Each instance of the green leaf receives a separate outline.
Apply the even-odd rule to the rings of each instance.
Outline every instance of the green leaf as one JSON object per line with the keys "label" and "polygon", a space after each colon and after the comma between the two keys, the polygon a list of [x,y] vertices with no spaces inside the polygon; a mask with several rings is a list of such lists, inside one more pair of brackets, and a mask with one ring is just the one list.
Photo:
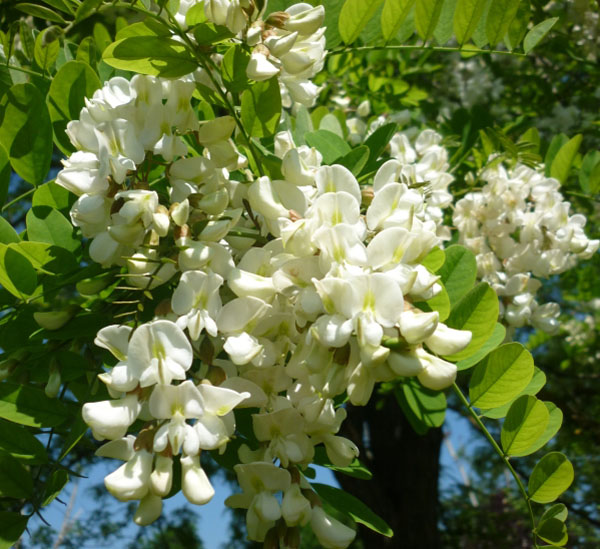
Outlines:
{"label": "green leaf", "polygon": [[60,469],[53,472],[46,485],[44,493],[44,498],[42,501],[42,506],[46,506],[54,500],[60,493],[69,480],[68,473],[64,470]]}
{"label": "green leaf", "polygon": [[412,413],[418,422],[424,425],[426,429],[439,427],[443,424],[445,417],[445,413],[447,406],[446,397],[444,393],[440,391],[435,391],[424,387],[414,378],[409,378],[401,387],[403,394]]}
{"label": "green leaf", "polygon": [[550,402],[544,401],[544,403],[549,413],[549,419],[546,428],[542,434],[532,445],[527,448],[527,454],[521,454],[524,455],[528,455],[537,451],[550,441],[555,436],[562,425],[563,415],[562,411],[554,404]]}
{"label": "green leaf", "polygon": [[558,17],[554,17],[541,22],[534,26],[526,35],[523,44],[524,53],[527,54],[538,44],[551,29],[559,19]]}
{"label": "green leaf", "polygon": [[8,154],[13,168],[23,179],[35,185],[41,184],[49,171],[52,153],[52,134],[49,115],[42,94],[31,83],[15,84],[0,100],[0,142]]}
{"label": "green leaf", "polygon": [[565,455],[559,452],[550,452],[543,457],[535,466],[529,479],[528,488],[530,499],[538,503],[549,503],[557,499],[571,484],[574,478],[574,471],[572,465]]}
{"label": "green leaf", "polygon": [[554,504],[549,508],[545,511],[540,519],[540,524],[544,521],[549,519],[554,518],[563,522],[567,520],[568,515],[568,511],[567,507],[563,504]]}
{"label": "green leaf", "polygon": [[117,32],[116,37],[117,41],[127,38],[145,36],[160,36],[169,37],[173,34],[167,25],[155,19],[146,19],[146,20],[126,26]]}
{"label": "green leaf", "polygon": [[552,163],[555,157],[558,152],[569,140],[568,136],[563,133],[553,136],[544,158],[545,170],[545,175],[550,177],[550,171]]}
{"label": "green leaf", "polygon": [[519,4],[516,15],[510,25],[507,33],[504,38],[504,42],[506,43],[508,49],[512,50],[519,45],[526,33],[531,15],[530,2],[525,2],[521,1]]}
{"label": "green leaf", "polygon": [[22,299],[33,294],[37,286],[37,275],[33,267],[27,258],[14,249],[2,244],[0,247],[0,281],[5,289],[17,297]]}
{"label": "green leaf", "polygon": [[568,538],[567,528],[564,522],[556,518],[549,518],[539,524],[535,531],[536,535],[543,540],[555,546],[562,546],[566,545]]}
{"label": "green leaf", "polygon": [[546,383],[546,374],[534,365],[534,373],[528,385],[513,400],[499,407],[488,410],[482,410],[480,415],[493,419],[500,419],[506,416],[514,400],[524,395],[536,395]]}
{"label": "green leaf", "polygon": [[61,424],[69,417],[69,413],[65,405],[60,400],[47,398],[43,390],[28,386],[5,381],[0,384],[0,417],[12,422],[33,427],[55,427]]}
{"label": "green leaf", "polygon": [[347,467],[339,467],[332,464],[329,459],[325,448],[319,445],[315,447],[315,454],[313,460],[314,464],[323,466],[334,471],[339,472],[351,477],[366,480],[370,480],[373,475],[357,458]]}
{"label": "green leaf", "polygon": [[0,419],[0,453],[7,453],[20,460],[38,464],[47,462],[48,458],[44,445],[32,434],[23,426],[18,425]]}
{"label": "green leaf", "polygon": [[566,182],[573,162],[577,154],[582,141],[582,135],[578,134],[561,147],[553,160],[550,171],[551,178],[552,177],[559,180],[563,184]]}
{"label": "green leaf", "polygon": [[103,61],[114,68],[145,74],[159,76],[167,78],[177,78],[193,72],[199,66],[187,46],[173,39],[162,36],[134,36],[113,42],[104,51],[102,57]]}
{"label": "green leaf", "polygon": [[351,149],[347,142],[337,135],[327,130],[318,130],[314,132],[309,132],[305,134],[305,140],[308,146],[316,148],[322,155],[324,164],[329,165],[334,163],[339,159],[350,153]]}
{"label": "green leaf", "polygon": [[7,220],[0,216],[0,243],[8,244],[21,241],[17,233],[12,226]]}
{"label": "green leaf", "polygon": [[75,22],[79,22],[96,13],[98,7],[102,4],[103,0],[84,0],[77,8],[75,15]]}
{"label": "green leaf", "polygon": [[477,274],[477,264],[474,254],[464,247],[456,244],[445,249],[445,262],[437,272],[441,279],[448,293],[451,305],[454,306],[473,286],[475,282]]}
{"label": "green leaf", "polygon": [[73,236],[74,230],[72,225],[60,211],[47,206],[35,206],[30,209],[26,216],[26,222],[28,239],[34,241],[43,242],[61,247],[74,252],[80,248],[81,244],[80,240]]}
{"label": "green leaf", "polygon": [[491,4],[486,21],[486,35],[489,43],[492,48],[501,41],[508,31],[510,26],[516,15],[519,7],[520,0],[494,0]]}
{"label": "green leaf", "polygon": [[0,497],[21,498],[27,498],[33,495],[33,482],[29,471],[18,460],[11,456],[6,454],[0,454]]}
{"label": "green leaf", "polygon": [[46,4],[47,4],[67,14],[71,15],[75,12],[67,2],[70,0],[44,0]]}
{"label": "green leaf", "polygon": [[376,130],[362,143],[369,148],[370,154],[365,171],[373,171],[377,166],[377,161],[391,140],[398,128],[397,124],[393,123],[389,123],[382,126]]}
{"label": "green leaf", "polygon": [[62,186],[57,185],[53,180],[38,187],[34,193],[32,199],[32,207],[45,206],[68,212],[75,201],[76,197]]}
{"label": "green leaf", "polygon": [[26,527],[29,517],[15,512],[0,512],[0,549],[10,549],[16,541],[20,538]]}
{"label": "green leaf", "polygon": [[523,456],[529,454],[528,449],[542,434],[545,430],[549,420],[549,411],[542,401],[538,400],[535,396],[525,395],[515,400],[511,406],[504,422],[501,433],[501,441],[503,449],[506,455],[513,456]]}
{"label": "green leaf", "polygon": [[445,262],[445,251],[437,246],[431,250],[428,254],[420,263],[427,268],[431,273],[436,273],[442,266]]}
{"label": "green leaf", "polygon": [[356,177],[359,175],[366,164],[370,153],[368,147],[362,145],[353,149],[342,157],[337,159],[336,163],[344,166],[350,170]]}
{"label": "green leaf", "polygon": [[[0,143],[0,208],[6,201],[8,193],[11,175],[11,170],[10,161],[7,153],[3,146]],[[2,92],[0,89],[0,96]]]}
{"label": "green leaf", "polygon": [[450,298],[449,297],[445,287],[442,286],[442,290],[437,295],[423,303],[424,302],[418,302],[414,304],[418,306],[423,310],[428,311],[437,311],[439,314],[439,321],[444,322],[450,314],[451,310]]}
{"label": "green leaf", "polygon": [[194,27],[193,32],[196,42],[200,46],[208,46],[233,37],[235,35],[229,31],[228,27],[212,24],[214,23],[201,23]]}
{"label": "green leaf", "polygon": [[223,57],[221,65],[221,75],[225,86],[230,92],[238,93],[249,87],[249,82],[246,76],[246,71],[250,58],[249,54],[240,47],[236,45],[229,48]]}
{"label": "green leaf", "polygon": [[458,0],[445,0],[442,7],[439,20],[434,32],[434,38],[439,45],[443,45],[451,39],[453,35],[453,22],[456,6]]}
{"label": "green leaf", "polygon": [[482,409],[495,408],[509,402],[518,395],[527,386],[533,375],[534,369],[532,356],[520,343],[508,343],[502,345],[487,355],[487,357],[477,365],[472,374],[469,389],[469,397],[472,405]]}
{"label": "green leaf", "polygon": [[364,525],[370,529],[375,531],[387,537],[393,537],[393,532],[387,523],[370,509],[360,500],[344,491],[331,486],[318,483],[311,483],[311,485],[322,499],[336,509],[350,515],[355,521]]}
{"label": "green leaf", "polygon": [[62,152],[68,155],[75,150],[65,132],[68,122],[79,118],[80,112],[85,105],[84,99],[91,96],[102,85],[97,75],[89,65],[81,61],[69,61],[60,68],[52,80],[47,98],[47,103],[53,130],[55,142]]}
{"label": "green leaf", "polygon": [[416,0],[386,0],[383,9],[381,17],[381,26],[384,38],[388,41],[396,37],[402,24],[408,15]]}
{"label": "green leaf", "polygon": [[66,22],[62,16],[54,11],[46,7],[34,4],[28,3],[20,3],[15,5],[16,8],[24,13],[38,17],[44,20],[55,22],[55,23],[66,24]]}
{"label": "green leaf", "polygon": [[[95,66],[97,62],[97,54],[96,45],[94,41],[93,37],[89,36],[83,39],[80,43],[77,50],[76,55],[76,61],[84,63],[88,65]],[[56,78],[56,74],[54,79]]]}
{"label": "green leaf", "polygon": [[472,339],[469,345],[462,351],[447,358],[453,361],[458,361],[469,357],[483,346],[493,333],[499,313],[498,297],[492,288],[485,283],[480,283],[471,290],[456,304],[446,322],[449,327],[461,330],[468,330],[472,332]]}
{"label": "green leaf", "polygon": [[429,40],[433,34],[439,20],[444,0],[416,0],[415,13],[415,21],[417,32],[421,38],[425,41]]}
{"label": "green leaf", "polygon": [[[590,151],[584,156],[578,176],[580,185],[583,192],[590,194],[597,194],[600,190],[600,151]],[[2,161],[0,160],[0,166]]]}
{"label": "green leaf", "polygon": [[501,344],[504,340],[506,334],[506,330],[504,326],[498,323],[496,323],[494,330],[489,338],[480,349],[468,358],[461,360],[456,363],[457,368],[459,371],[467,369],[475,365],[483,359],[490,352]]}
{"label": "green leaf", "polygon": [[21,40],[21,44],[22,50],[28,60],[32,60],[34,52],[34,40],[32,28],[22,19],[19,22],[19,36]]}
{"label": "green leaf", "polygon": [[[342,41],[339,30],[338,23],[341,10],[345,0],[323,0],[322,3],[325,8],[325,17],[323,25],[326,27],[326,31],[325,35],[326,39],[327,47],[331,49],[339,45]],[[267,5],[271,8],[271,2]],[[272,8],[268,11],[273,11]]]}
{"label": "green leaf", "polygon": [[52,28],[48,28],[39,33],[35,40],[34,55],[35,61],[43,72],[47,72],[55,63],[59,53],[60,47],[59,41],[56,37],[48,41],[49,33],[55,33],[56,26]]}
{"label": "green leaf", "polygon": [[39,242],[22,241],[18,243],[9,244],[9,248],[18,252],[27,258],[35,270],[47,274],[67,274],[75,271],[78,267],[78,263],[73,254],[66,249],[46,243]]}
{"label": "green leaf", "polygon": [[346,44],[350,44],[356,40],[371,18],[374,16],[377,9],[384,0],[346,0],[341,10],[338,23],[338,27],[339,33],[342,39]]}
{"label": "green leaf", "polygon": [[278,126],[281,114],[281,99],[279,86],[277,76],[266,81],[254,83],[250,88],[245,90],[242,94],[241,101],[241,116],[243,125],[247,133],[252,137],[266,137],[274,134]]}
{"label": "green leaf", "polygon": [[462,47],[471,37],[475,31],[476,27],[484,12],[486,5],[486,0],[458,0],[454,14],[453,27],[455,35],[460,47]]}
{"label": "green leaf", "polygon": [[206,18],[205,11],[203,3],[195,3],[191,8],[187,10],[185,17],[185,22],[188,27],[193,27],[198,24],[206,22]]}

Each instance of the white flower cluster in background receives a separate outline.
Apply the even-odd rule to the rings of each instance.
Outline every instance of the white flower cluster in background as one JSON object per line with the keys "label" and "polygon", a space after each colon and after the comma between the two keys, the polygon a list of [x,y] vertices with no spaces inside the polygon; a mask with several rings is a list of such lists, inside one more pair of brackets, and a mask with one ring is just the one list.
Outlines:
{"label": "white flower cluster in background", "polygon": [[[347,467],[359,453],[354,443],[337,434],[347,412],[334,404],[334,398],[345,393],[353,405],[366,405],[377,382],[415,375],[424,386],[438,391],[454,383],[456,365],[443,359],[467,347],[472,333],[452,329],[440,322],[438,312],[422,312],[414,303],[430,299],[442,289],[437,279],[421,263],[440,242],[437,189],[424,192],[436,173],[444,174],[447,160],[436,133],[421,133],[414,147],[401,135],[392,142],[393,157],[378,170],[371,186],[360,186],[352,172],[340,165],[324,166],[319,152],[307,146],[296,146],[287,131],[275,136],[275,152],[281,159],[282,178],[252,177],[231,139],[236,121],[228,115],[199,123],[189,102],[193,89],[187,81],[164,81],[148,76],[135,76],[131,82],[113,77],[98,91],[67,130],[77,151],[66,162],[56,181],[79,196],[71,211],[72,221],[91,242],[90,254],[99,264],[124,266],[128,282],[144,290],[169,283],[173,297],[156,307],[154,319],[138,325],[111,325],[99,331],[95,343],[112,354],[117,363],[100,377],[112,399],[85,404],[82,414],[97,439],[110,441],[99,449],[99,455],[124,460],[124,464],[104,479],[107,489],[121,501],[140,501],[135,522],[147,525],[160,515],[163,500],[173,489],[174,467],[181,466],[182,490],[188,501],[204,505],[215,493],[199,461],[203,451],[224,451],[235,432],[234,408],[252,408],[252,439],[240,447],[235,470],[243,492],[229,499],[229,506],[246,509],[249,538],[260,541],[285,527],[289,535],[309,523],[323,547],[347,547],[356,532],[328,516],[301,471],[313,461],[316,445],[323,445],[332,464]],[[135,435],[127,433],[136,421],[141,426]]]}
{"label": "white flower cluster in background", "polygon": [[534,296],[541,285],[540,280],[561,273],[574,266],[578,260],[590,258],[598,249],[599,241],[588,239],[583,230],[587,219],[581,214],[569,215],[570,205],[559,192],[559,181],[544,176],[541,171],[517,164],[514,168],[507,168],[502,165],[487,169],[481,175],[481,180],[486,183],[480,191],[469,193],[456,203],[452,221],[459,232],[459,242],[476,254],[479,278],[489,283],[500,297],[501,317],[508,326],[516,328],[529,324],[544,331],[553,333],[558,329],[560,309],[557,303],[538,304]]}

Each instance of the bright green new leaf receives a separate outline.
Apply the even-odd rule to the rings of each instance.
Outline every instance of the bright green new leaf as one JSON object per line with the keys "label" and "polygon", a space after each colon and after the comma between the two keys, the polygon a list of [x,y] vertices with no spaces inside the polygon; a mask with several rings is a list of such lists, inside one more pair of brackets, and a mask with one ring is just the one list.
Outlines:
{"label": "bright green new leaf", "polygon": [[562,184],[566,182],[573,162],[577,154],[582,141],[582,135],[578,134],[571,139],[559,149],[553,160],[550,170],[551,177],[558,179]]}
{"label": "bright green new leaf", "polygon": [[169,37],[172,33],[167,25],[154,19],[146,19],[146,20],[128,25],[117,32],[116,37],[117,41],[127,38],[145,36],[160,36]]}
{"label": "bright green new leaf", "polygon": [[32,199],[32,207],[42,206],[51,207],[55,209],[62,210],[67,214],[76,199],[76,197],[63,187],[57,184],[53,180],[38,187],[34,193]]}
{"label": "bright green new leaf", "polygon": [[523,47],[525,54],[528,54],[544,37],[551,29],[559,19],[558,17],[553,17],[535,25],[526,35],[523,43]]}
{"label": "bright green new leaf", "polygon": [[44,497],[42,501],[42,506],[46,506],[54,500],[60,493],[69,480],[68,473],[64,470],[60,469],[53,472],[48,481],[45,488]]}
{"label": "bright green new leaf", "polygon": [[102,57],[103,61],[115,68],[145,74],[159,76],[167,78],[177,78],[193,72],[199,66],[187,46],[175,40],[161,36],[134,36],[117,41],[109,45],[104,51]]}
{"label": "bright green new leaf", "polygon": [[17,498],[27,498],[31,496],[33,492],[33,481],[29,472],[26,467],[13,457],[6,454],[0,454],[0,497]]}
{"label": "bright green new leaf", "polygon": [[567,528],[564,522],[556,518],[549,518],[538,525],[535,532],[538,537],[554,546],[558,546],[560,547],[566,545],[568,538]]}
{"label": "bright green new leaf", "polygon": [[502,406],[487,410],[482,410],[480,415],[493,419],[500,419],[506,416],[514,400],[524,395],[536,395],[546,383],[546,374],[538,368],[534,366],[534,372],[533,376],[525,389],[510,402],[507,403]]}
{"label": "bright green new leaf", "polygon": [[388,41],[396,37],[402,24],[408,15],[416,0],[385,0],[385,5],[384,5],[381,17],[381,27],[384,38]]}
{"label": "bright green new leaf", "polygon": [[425,41],[429,40],[433,34],[439,20],[444,0],[416,0],[415,11],[415,23],[417,32],[421,38]]}
{"label": "bright green new leaf", "polygon": [[15,5],[17,9],[25,13],[44,20],[50,21],[61,24],[66,24],[66,22],[62,16],[54,11],[46,7],[35,4],[29,3],[19,3]]}
{"label": "bright green new leaf", "polygon": [[101,82],[92,68],[87,64],[81,61],[69,61],[59,69],[52,81],[47,98],[47,103],[53,130],[55,142],[62,152],[68,155],[75,150],[65,132],[68,122],[79,118],[80,111],[85,106],[84,97],[91,97],[96,90],[101,87]]}
{"label": "bright green new leaf", "polygon": [[486,36],[491,47],[493,47],[501,41],[502,41],[517,13],[519,6],[520,0],[494,0],[490,6],[486,21]]}
{"label": "bright green new leaf", "polygon": [[31,295],[35,292],[37,285],[37,275],[33,267],[27,258],[14,249],[3,244],[0,247],[0,282],[5,288],[15,296],[23,299]]}
{"label": "bright green new leaf", "polygon": [[546,428],[540,437],[530,446],[526,449],[526,453],[520,455],[528,455],[537,451],[550,441],[555,436],[562,425],[563,415],[562,411],[554,404],[550,402],[544,401],[544,403],[549,413],[549,419]]}
{"label": "bright green new leaf", "polygon": [[49,171],[52,153],[52,133],[49,114],[42,95],[36,87],[29,83],[13,85],[0,101],[0,142],[8,154],[13,169],[25,180],[35,185],[41,184]]}
{"label": "bright green new leaf", "polygon": [[439,45],[443,45],[451,39],[453,35],[453,20],[456,6],[458,0],[445,0],[443,4],[438,23],[434,31],[434,38]]}
{"label": "bright green new leaf", "polygon": [[316,148],[323,155],[323,163],[327,165],[333,164],[339,159],[350,153],[351,149],[347,142],[337,135],[327,130],[318,130],[314,132],[309,132],[305,134],[305,140],[308,146]]}
{"label": "bright green new leaf", "polygon": [[472,405],[482,409],[495,408],[509,402],[518,395],[528,385],[534,373],[533,359],[530,353],[519,343],[508,343],[502,345],[487,355],[487,357],[477,365],[472,374],[469,389],[469,397]]}
{"label": "bright green new leaf", "polygon": [[527,450],[544,432],[549,420],[549,411],[542,401],[538,400],[535,396],[525,395],[514,401],[509,410],[503,425],[501,433],[501,441],[503,449],[506,455],[513,456],[521,456],[530,454]]}
{"label": "bright green new leaf", "polygon": [[77,50],[75,60],[92,66],[96,66],[97,60],[97,54],[96,45],[94,41],[93,37],[89,36],[83,39],[80,43]]}
{"label": "bright green new leaf", "polygon": [[69,416],[69,412],[64,404],[60,400],[48,398],[42,390],[30,386],[4,381],[0,385],[0,417],[12,422],[33,427],[56,427],[65,421]]}
{"label": "bright green new leaf", "polygon": [[61,247],[73,252],[80,248],[81,242],[79,239],[73,236],[74,230],[72,225],[61,212],[48,206],[34,206],[27,212],[26,219],[27,233],[29,240],[48,243]]}
{"label": "bright green new leaf", "polygon": [[238,93],[249,87],[249,82],[246,76],[246,71],[250,58],[249,54],[239,46],[236,45],[229,48],[223,57],[221,64],[221,75],[225,86],[230,92]]}
{"label": "bright green new leaf", "polygon": [[464,247],[459,245],[454,245],[445,249],[445,262],[437,272],[441,279],[448,293],[451,305],[454,306],[473,286],[475,282],[477,274],[477,264],[474,254]]}
{"label": "bright green new leaf", "polygon": [[95,13],[98,7],[102,4],[103,0],[84,0],[77,8],[75,15],[75,21],[79,22]]}
{"label": "bright green new leaf", "polygon": [[192,27],[200,23],[204,23],[206,20],[204,5],[203,3],[197,3],[193,5],[187,11],[185,17],[185,22],[188,27]]}
{"label": "bright green new leaf", "polygon": [[549,503],[557,499],[571,484],[574,478],[574,471],[572,465],[565,455],[559,452],[550,452],[543,457],[536,465],[529,479],[528,488],[528,492],[531,499],[538,503]]}
{"label": "bright green new leaf", "polygon": [[4,453],[11,455],[19,460],[37,464],[47,462],[48,458],[44,445],[32,434],[25,427],[4,420],[0,420],[0,454]]}
{"label": "bright green new leaf", "polygon": [[422,301],[415,304],[423,310],[428,311],[437,311],[439,314],[439,321],[444,322],[450,314],[451,310],[451,305],[449,297],[445,287],[443,285],[441,291],[437,295],[423,303]]}
{"label": "bright green new leaf", "polygon": [[263,82],[257,82],[243,92],[241,99],[241,116],[243,125],[247,133],[252,137],[266,137],[274,134],[278,126],[281,115],[281,99],[280,90],[277,77],[275,77]]}
{"label": "bright green new leaf", "polygon": [[472,36],[484,12],[486,4],[486,0],[458,0],[454,14],[453,27],[455,35],[460,47],[462,47]]}
{"label": "bright green new leaf", "polygon": [[496,323],[494,330],[491,335],[481,348],[471,356],[456,363],[456,365],[459,371],[467,369],[475,365],[503,342],[506,334],[506,329],[502,324]]}
{"label": "bright green new leaf", "polygon": [[356,40],[369,21],[374,15],[377,9],[384,0],[346,0],[340,12],[338,27],[339,32],[342,39],[346,44],[350,44]]}
{"label": "bright green new leaf", "polygon": [[354,520],[383,535],[389,537],[393,537],[393,531],[385,521],[377,515],[359,499],[340,489],[331,486],[318,483],[310,483],[320,497],[326,502],[336,509],[350,515]]}
{"label": "bright green new leaf", "polygon": [[441,268],[445,261],[445,251],[440,248],[436,245],[420,263],[427,268],[431,273],[435,273]]}
{"label": "bright green new leaf", "polygon": [[52,36],[51,33],[56,33],[56,27],[45,28],[36,38],[34,49],[34,57],[35,61],[42,71],[47,72],[55,63],[59,53],[60,47],[59,41],[56,36],[49,40]]}
{"label": "bright green new leaf", "polygon": [[469,357],[483,346],[493,333],[499,313],[498,297],[492,288],[487,283],[480,283],[467,293],[453,308],[451,313],[446,322],[449,327],[462,330],[468,330],[472,332],[472,339],[469,345],[462,351],[446,358],[455,362]]}
{"label": "bright green new leaf", "polygon": [[559,150],[566,144],[569,140],[568,136],[563,133],[553,136],[544,158],[545,170],[545,175],[550,177],[550,170],[554,159]]}
{"label": "bright green new leaf", "polygon": [[[5,203],[8,192],[10,181],[11,174],[11,170],[10,161],[7,153],[3,146],[0,143],[0,208]],[[0,90],[0,94],[2,93]]]}
{"label": "bright green new leaf", "polygon": [[17,233],[12,226],[7,220],[0,216],[0,243],[7,244],[21,241]]}
{"label": "bright green new leaf", "polygon": [[0,512],[0,549],[10,549],[13,545],[21,536],[21,535],[25,530],[29,517],[16,512]]}
{"label": "bright green new leaf", "polygon": [[544,512],[539,522],[540,524],[544,521],[549,519],[554,518],[563,522],[567,520],[568,515],[568,511],[567,507],[563,504],[558,503],[553,505]]}

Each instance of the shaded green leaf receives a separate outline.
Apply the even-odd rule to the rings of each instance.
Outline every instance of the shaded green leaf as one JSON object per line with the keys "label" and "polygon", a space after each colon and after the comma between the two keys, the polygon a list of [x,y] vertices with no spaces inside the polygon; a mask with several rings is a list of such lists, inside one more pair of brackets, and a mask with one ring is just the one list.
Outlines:
{"label": "shaded green leaf", "polygon": [[[6,201],[8,194],[9,187],[11,174],[11,170],[10,161],[7,153],[3,146],[0,143],[0,208]],[[0,95],[2,95],[2,91],[0,89]]]}
{"label": "shaded green leaf", "polygon": [[469,397],[472,405],[482,409],[487,409],[501,406],[516,397],[528,385],[534,373],[533,359],[530,353],[519,343],[508,343],[502,345],[487,355],[487,357],[477,365],[473,372],[469,387]]}
{"label": "shaded green leaf", "polygon": [[29,472],[23,464],[9,454],[0,454],[0,497],[21,498],[29,498],[33,493],[33,481]]}
{"label": "shaded green leaf", "polygon": [[554,546],[562,546],[566,545],[568,538],[567,528],[564,522],[556,518],[549,518],[538,525],[535,532],[538,537]]}
{"label": "shaded green leaf", "polygon": [[381,27],[384,38],[388,41],[397,35],[404,21],[410,12],[416,0],[386,0],[381,16]]}
{"label": "shaded green leaf", "polygon": [[[580,185],[583,192],[591,194],[597,194],[600,190],[600,151],[590,151],[584,156],[578,176]],[[2,161],[0,157],[0,166]]]}
{"label": "shaded green leaf", "polygon": [[550,441],[557,433],[562,425],[563,415],[562,411],[553,403],[544,401],[544,403],[549,413],[549,419],[546,428],[542,434],[532,445],[527,448],[527,453],[522,455],[528,455],[537,451]]}
{"label": "shaded green leaf", "polygon": [[317,149],[323,155],[323,163],[329,165],[334,163],[339,159],[350,153],[351,149],[347,142],[337,135],[327,130],[318,130],[314,132],[309,132],[305,134],[305,140],[308,145]]}
{"label": "shaded green leaf", "polygon": [[550,452],[543,457],[536,465],[529,479],[528,488],[528,492],[531,499],[538,503],[550,503],[560,496],[571,484],[574,478],[574,471],[572,465],[565,455],[559,452]]}
{"label": "shaded green leaf", "polygon": [[501,441],[503,449],[506,455],[515,456],[521,456],[530,454],[527,450],[542,434],[545,430],[549,420],[549,411],[542,401],[538,400],[535,396],[525,395],[514,401],[509,410],[503,425],[501,433]]}
{"label": "shaded green leaf", "polygon": [[454,14],[453,27],[455,35],[460,47],[462,47],[472,36],[484,12],[486,5],[486,0],[458,0]]}
{"label": "shaded green leaf", "polygon": [[266,81],[255,83],[243,92],[241,100],[241,116],[243,125],[247,133],[252,137],[266,137],[274,134],[278,126],[282,109],[280,91],[277,76]]}
{"label": "shaded green leaf", "polygon": [[398,129],[398,125],[394,123],[390,123],[382,126],[376,130],[362,143],[369,148],[370,154],[365,171],[372,171],[377,165],[377,161],[387,146]]}
{"label": "shaded green leaf", "polygon": [[20,385],[7,381],[0,383],[0,417],[12,422],[33,427],[56,427],[65,421],[69,415],[67,408],[60,400],[48,398],[42,390],[29,386]]}
{"label": "shaded green leaf", "polygon": [[[2,245],[0,256],[0,264],[1,270],[0,277],[0,281],[7,290],[17,297],[22,297],[31,296],[35,291],[37,284],[37,275],[29,260],[13,248]],[[6,278],[8,279],[8,284]]]}
{"label": "shaded green leaf", "polygon": [[493,47],[501,41],[508,31],[510,26],[516,15],[519,7],[520,0],[494,0],[490,6],[486,21],[486,36],[491,47]]}
{"label": "shaded green leaf", "polygon": [[21,536],[21,535],[25,530],[29,517],[15,512],[0,512],[0,549],[10,549],[13,545]]}
{"label": "shaded green leaf", "polygon": [[322,499],[338,510],[350,515],[354,520],[383,535],[389,537],[393,537],[393,532],[387,523],[370,509],[360,500],[344,491],[334,487],[318,483],[311,483],[311,485]]}
{"label": "shaded green leaf", "polygon": [[511,50],[515,49],[521,42],[526,33],[531,15],[530,3],[521,1],[519,5],[517,12],[510,25],[507,33],[504,38],[504,42],[506,43],[508,49]]}
{"label": "shaded green leaf", "polygon": [[563,522],[567,520],[568,515],[568,511],[567,507],[563,504],[554,504],[549,508],[545,511],[540,519],[540,524],[544,521],[549,519],[554,518]]}
{"label": "shaded green leaf", "polygon": [[36,271],[48,274],[66,274],[75,271],[78,267],[78,263],[73,254],[64,248],[50,244],[41,242],[22,241],[18,243],[9,244],[9,248],[13,249],[27,258]]}
{"label": "shaded green leaf", "polygon": [[368,147],[362,145],[353,149],[342,157],[337,159],[337,163],[346,167],[356,176],[360,174],[366,163],[369,157],[369,151]]}
{"label": "shaded green leaf", "polygon": [[235,36],[227,27],[210,23],[201,23],[194,27],[193,31],[196,42],[199,46],[204,46],[211,45]]}
{"label": "shaded green leaf", "polygon": [[60,469],[53,472],[45,486],[44,496],[42,502],[42,506],[46,506],[54,500],[60,493],[69,480],[68,473],[64,470]]}
{"label": "shaded green leaf", "polygon": [[34,206],[27,212],[26,219],[27,233],[29,240],[48,243],[73,251],[80,249],[81,243],[77,238],[73,236],[74,230],[72,225],[60,211],[47,206]]}
{"label": "shaded green leaf", "polygon": [[0,453],[4,452],[20,460],[32,463],[43,463],[47,461],[48,457],[44,445],[32,434],[23,426],[12,423],[4,420],[0,420]]}
{"label": "shaded green leaf", "polygon": [[339,33],[342,39],[346,44],[350,44],[356,40],[371,18],[374,16],[377,9],[384,0],[346,0],[341,9],[338,24]]}
{"label": "shaded green leaf", "polygon": [[102,4],[103,0],[84,0],[77,8],[75,15],[75,21],[79,22],[92,15],[96,12],[98,7]]}
{"label": "shaded green leaf", "polygon": [[49,8],[35,4],[29,3],[19,3],[15,5],[17,9],[27,14],[32,15],[41,19],[58,23],[62,24],[66,24],[66,22],[62,16]]}
{"label": "shaded green leaf", "polygon": [[558,17],[554,17],[541,22],[534,26],[526,35],[524,39],[523,46],[524,52],[527,54],[538,44],[551,29],[559,19]]}
{"label": "shaded green leaf", "polygon": [[444,0],[416,0],[415,11],[415,23],[417,32],[421,38],[425,41],[429,40],[433,34],[439,20]]}
{"label": "shaded green leaf", "polygon": [[432,428],[439,427],[443,424],[447,405],[445,393],[439,391],[435,391],[422,386],[415,378],[410,378],[401,387],[407,403],[417,420],[427,428]]}
{"label": "shaded green leaf", "polygon": [[334,471],[339,472],[351,477],[366,480],[370,480],[373,476],[366,466],[357,459],[355,459],[348,467],[339,467],[332,464],[327,454],[325,447],[319,445],[315,447],[315,454],[313,460],[314,464],[323,466]]}
{"label": "shaded green leaf", "polygon": [[246,71],[250,58],[249,54],[240,47],[236,45],[229,48],[223,57],[221,65],[221,74],[225,87],[232,92],[237,93],[241,92],[249,86],[249,81],[246,75]]}
{"label": "shaded green leaf", "polygon": [[445,0],[440,13],[440,17],[433,36],[438,44],[442,45],[452,38],[453,34],[453,22],[456,6],[458,0]]}

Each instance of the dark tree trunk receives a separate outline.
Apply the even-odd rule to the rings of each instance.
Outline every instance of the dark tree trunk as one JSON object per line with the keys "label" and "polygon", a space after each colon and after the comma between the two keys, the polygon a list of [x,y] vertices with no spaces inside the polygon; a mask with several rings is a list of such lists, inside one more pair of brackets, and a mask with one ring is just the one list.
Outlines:
{"label": "dark tree trunk", "polygon": [[343,425],[341,434],[353,440],[359,447],[361,460],[373,474],[373,480],[361,480],[342,475],[336,475],[343,489],[359,498],[388,523],[395,533],[394,538],[386,538],[360,525],[359,535],[366,549],[390,548],[415,549],[435,549],[440,547],[437,524],[438,516],[438,488],[439,456],[442,437],[441,429],[431,429],[424,437],[416,434],[393,399],[388,397],[377,410],[373,399],[366,407],[347,406],[348,416]]}

